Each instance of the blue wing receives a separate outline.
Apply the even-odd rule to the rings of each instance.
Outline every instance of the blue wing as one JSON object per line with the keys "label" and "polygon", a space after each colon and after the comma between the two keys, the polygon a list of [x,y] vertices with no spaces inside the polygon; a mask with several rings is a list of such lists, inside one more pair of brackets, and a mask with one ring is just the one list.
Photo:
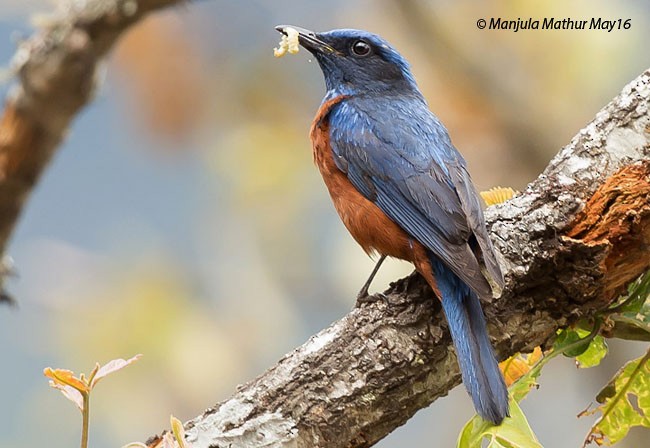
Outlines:
{"label": "blue wing", "polygon": [[465,161],[453,146],[445,128],[429,110],[423,99],[415,97],[402,97],[379,101],[375,98],[352,97],[340,102],[330,113],[330,141],[337,167],[345,172],[355,187],[415,239],[425,246],[479,295],[489,297],[492,289],[482,273],[482,264],[499,287],[503,286],[503,278],[486,230],[479,200],[466,168]]}

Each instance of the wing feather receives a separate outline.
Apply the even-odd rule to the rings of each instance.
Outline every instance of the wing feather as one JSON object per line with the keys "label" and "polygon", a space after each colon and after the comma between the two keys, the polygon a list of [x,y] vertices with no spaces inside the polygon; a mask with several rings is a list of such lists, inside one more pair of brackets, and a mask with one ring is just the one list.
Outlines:
{"label": "wing feather", "polygon": [[[430,111],[423,101],[396,100],[379,108],[376,101],[354,98],[339,103],[330,113],[330,141],[338,168],[345,173],[360,193],[373,202],[392,220],[427,248],[481,296],[490,296],[490,285],[482,273],[482,263],[497,285],[503,285],[502,275],[486,230],[479,200],[462,157],[453,146],[445,129]],[[471,245],[474,238],[478,244],[479,252]]]}

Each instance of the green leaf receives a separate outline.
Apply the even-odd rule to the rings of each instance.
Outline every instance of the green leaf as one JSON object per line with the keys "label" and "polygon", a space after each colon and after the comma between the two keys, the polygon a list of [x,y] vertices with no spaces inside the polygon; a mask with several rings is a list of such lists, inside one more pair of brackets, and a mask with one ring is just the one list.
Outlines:
{"label": "green leaf", "polygon": [[172,414],[170,417],[170,421],[172,432],[177,443],[180,448],[185,448],[185,433],[183,424],[175,417]]}
{"label": "green leaf", "polygon": [[596,335],[591,342],[588,347],[584,352],[576,357],[576,361],[579,368],[590,368],[599,365],[601,361],[608,353],[608,348],[604,338],[600,335]]}
{"label": "green leaf", "polygon": [[630,284],[628,287],[628,295],[612,308],[617,310],[615,312],[629,312],[636,315],[646,305],[649,309],[648,300],[650,297],[650,269],[638,279]]}
{"label": "green leaf", "polygon": [[650,322],[648,322],[648,315],[642,316],[643,321],[639,319],[639,314],[633,315],[630,313],[625,313],[623,314],[616,314],[609,316],[609,321],[612,325],[608,332],[608,336],[626,340],[643,341],[650,341]]}
{"label": "green leaf", "polygon": [[[584,412],[579,416],[590,415],[600,411],[601,415],[592,427],[585,440],[584,445],[594,442],[600,445],[612,445],[624,438],[632,426],[644,426],[650,428],[650,369],[650,348],[643,357],[629,362],[621,369],[617,373],[596,397],[601,405],[590,411]],[[636,403],[632,404],[633,399]]]}
{"label": "green leaf", "polygon": [[474,416],[464,427],[457,442],[457,448],[478,448],[482,447],[483,439],[488,441],[487,448],[543,448],[530,427],[524,415],[516,401],[512,399],[510,401],[510,412],[511,416],[505,419],[500,426],[496,426],[478,416]]}
{"label": "green leaf", "polygon": [[559,330],[557,337],[552,350],[548,352],[532,366],[530,370],[509,387],[509,391],[512,397],[518,402],[525,398],[532,388],[537,387],[537,379],[541,372],[542,367],[553,358],[561,354],[567,355],[567,353],[579,353],[576,358],[578,365],[584,368],[591,367],[599,364],[607,353],[607,347],[603,338],[596,334],[600,326],[600,322],[596,322],[590,331],[580,328]]}
{"label": "green leaf", "polygon": [[630,340],[650,341],[650,271],[649,271],[636,281],[632,283],[628,289],[629,293],[627,297],[608,310],[609,314],[608,319],[609,327],[607,336]]}
{"label": "green leaf", "polygon": [[575,357],[581,355],[588,349],[592,339],[586,337],[591,333],[587,330],[579,328],[575,329],[568,328],[559,330],[553,346],[553,350],[559,352],[563,352],[564,355],[568,357]]}

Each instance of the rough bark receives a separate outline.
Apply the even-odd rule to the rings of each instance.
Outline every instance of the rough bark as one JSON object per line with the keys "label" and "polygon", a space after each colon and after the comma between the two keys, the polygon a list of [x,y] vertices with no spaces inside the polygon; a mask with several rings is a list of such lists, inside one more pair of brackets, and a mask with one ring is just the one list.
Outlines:
{"label": "rough bark", "polygon": [[6,99],[4,112],[0,120],[0,254],[4,253],[10,236],[25,202],[46,166],[65,136],[68,128],[76,115],[92,98],[95,85],[96,72],[101,61],[120,35],[130,26],[154,10],[180,2],[183,0],[92,0],[85,2],[67,2],[29,39],[21,43],[13,59],[13,65],[18,81]]}
{"label": "rough bark", "polygon": [[[543,173],[513,200],[486,210],[486,218],[506,273],[507,284],[502,297],[484,305],[495,348],[500,358],[549,344],[557,330],[603,309],[623,291],[624,286],[650,267],[648,252],[650,239],[650,69],[631,83],[559,152]],[[356,309],[297,348],[256,379],[239,387],[232,397],[206,410],[202,415],[187,423],[186,439],[194,448],[219,447],[369,447],[461,382],[446,323],[439,305],[422,279],[415,274],[396,282],[385,293],[389,301],[379,301]],[[159,436],[149,440],[150,447],[160,443]]]}

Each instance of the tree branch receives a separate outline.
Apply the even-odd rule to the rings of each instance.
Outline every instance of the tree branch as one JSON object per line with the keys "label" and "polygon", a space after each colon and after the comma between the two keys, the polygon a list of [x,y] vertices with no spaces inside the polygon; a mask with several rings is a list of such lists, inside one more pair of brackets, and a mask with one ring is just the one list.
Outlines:
{"label": "tree branch", "polygon": [[[64,138],[69,125],[81,108],[91,100],[95,85],[95,75],[98,65],[117,39],[128,27],[144,17],[150,12],[169,5],[179,3],[183,0],[94,0],[86,2],[69,2],[32,37],[21,43],[13,59],[18,82],[6,99],[4,112],[0,120],[0,254],[4,253],[10,236],[26,200],[59,145]],[[2,285],[2,275],[0,275],[0,290]]]}
{"label": "tree branch", "polygon": [[[486,216],[495,245],[501,254],[507,282],[502,298],[484,304],[495,349],[500,359],[550,343],[557,330],[602,309],[622,292],[625,285],[649,268],[650,233],[650,69],[630,84],[564,147],[526,191],[506,203],[487,209]],[[427,284],[416,274],[393,283],[387,292],[388,304],[381,301],[358,308],[307,341],[253,381],[239,387],[235,394],[186,424],[186,438],[194,448],[221,447],[369,447],[409,419],[416,412],[447,393],[461,381],[445,319]],[[150,446],[157,446],[159,436],[149,440]]]}

